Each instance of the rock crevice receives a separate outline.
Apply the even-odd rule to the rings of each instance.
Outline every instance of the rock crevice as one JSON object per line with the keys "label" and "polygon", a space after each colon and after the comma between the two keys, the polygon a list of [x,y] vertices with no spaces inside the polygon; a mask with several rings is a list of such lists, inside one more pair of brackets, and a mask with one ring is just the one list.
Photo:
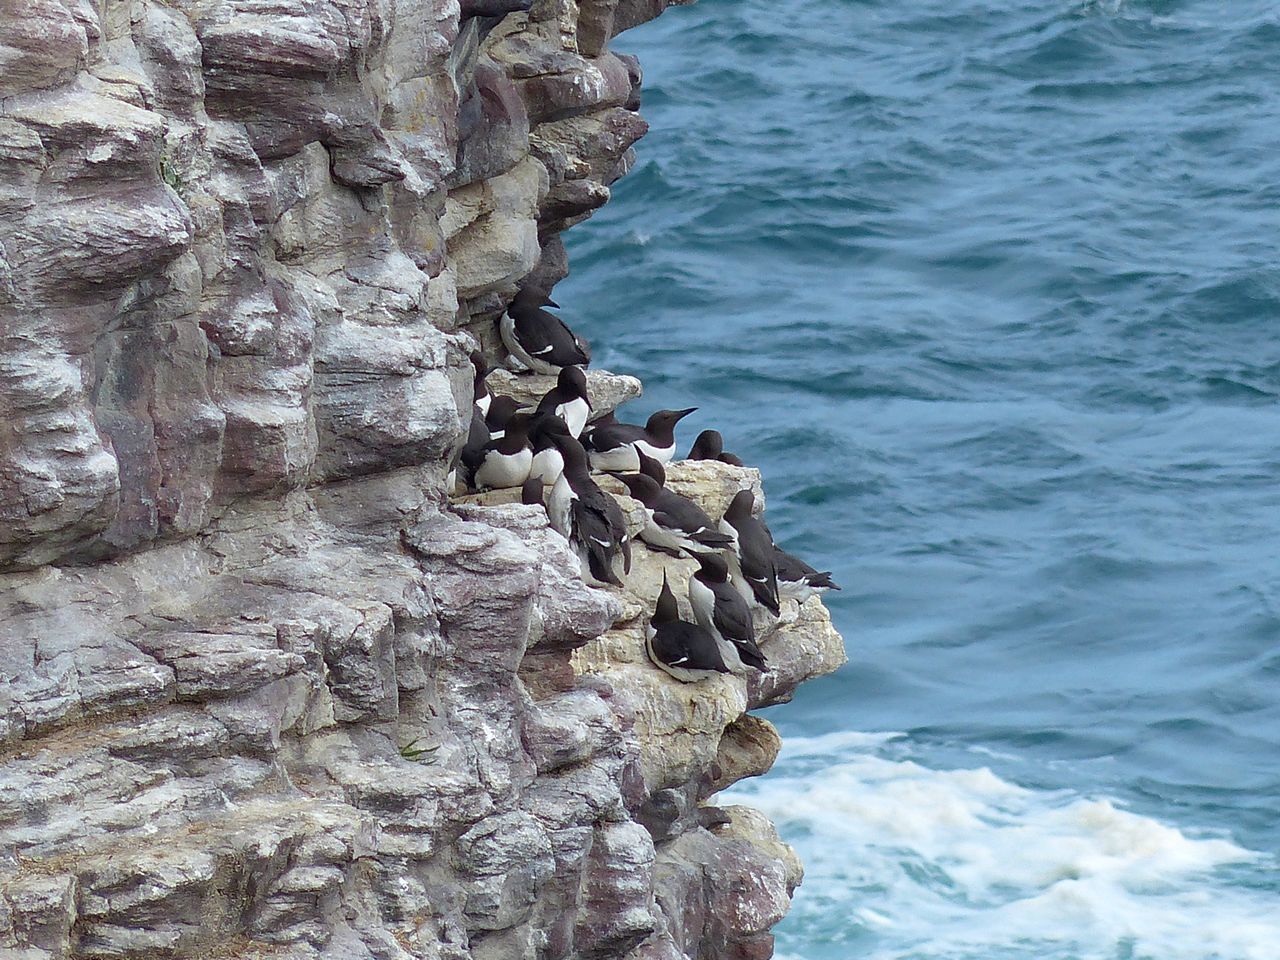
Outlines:
{"label": "rock crevice", "polygon": [[[625,591],[585,587],[571,551],[538,510],[492,495],[449,502],[445,477],[471,417],[471,349],[502,359],[493,323],[522,282],[550,289],[569,269],[559,234],[605,203],[642,133],[639,64],[609,47],[614,35],[664,11],[660,0],[0,0],[0,954],[20,960],[107,958],[765,958],[800,865],[759,813],[706,805],[713,792],[769,768],[778,735],[749,709],[785,700],[799,682],[840,665],[843,647],[818,599],[760,622],[771,673],[682,686],[647,664],[639,639],[662,573],[692,566],[641,552]],[[670,483],[714,511],[758,474],[719,463],[673,464]],[[593,370],[590,390],[603,411],[639,393],[635,379]],[[494,390],[536,398],[550,382],[497,371]]]}

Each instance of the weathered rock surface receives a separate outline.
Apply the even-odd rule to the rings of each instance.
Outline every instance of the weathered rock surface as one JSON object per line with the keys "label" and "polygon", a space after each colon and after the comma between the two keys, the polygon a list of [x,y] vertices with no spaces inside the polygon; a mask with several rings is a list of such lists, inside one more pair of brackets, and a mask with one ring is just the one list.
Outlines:
{"label": "weathered rock surface", "polygon": [[[667,0],[12,0],[0,0],[0,955],[9,958],[659,958],[766,957],[800,867],[759,813],[707,806],[713,792],[770,766],[778,735],[748,709],[784,700],[802,680],[839,666],[843,649],[819,601],[759,622],[771,673],[682,686],[646,664],[639,638],[664,568],[687,573],[692,565],[639,551],[626,591],[590,590],[542,512],[495,495],[449,504],[444,479],[470,418],[471,348],[502,360],[492,324],[521,282],[551,288],[568,270],[559,233],[605,203],[641,134],[638,64],[609,48],[615,34],[661,13]],[[673,465],[670,484],[715,511],[757,475],[719,464]],[[592,392],[601,413],[639,393],[634,379],[593,372]],[[494,389],[536,399],[548,381],[496,371]]]}

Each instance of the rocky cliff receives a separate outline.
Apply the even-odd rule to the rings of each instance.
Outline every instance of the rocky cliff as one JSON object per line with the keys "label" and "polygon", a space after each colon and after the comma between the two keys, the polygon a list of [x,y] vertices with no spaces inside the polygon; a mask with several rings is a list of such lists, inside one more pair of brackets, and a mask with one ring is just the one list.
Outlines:
{"label": "rocky cliff", "polygon": [[[817,599],[760,622],[773,672],[682,686],[645,663],[640,637],[664,566],[687,574],[692,565],[641,552],[625,592],[590,589],[542,512],[491,496],[449,502],[444,477],[471,415],[471,348],[501,360],[492,324],[522,281],[550,286],[568,271],[559,234],[606,201],[641,134],[638,63],[609,49],[611,37],[662,12],[661,0],[369,0],[0,0],[0,955],[17,960],[57,958],[765,958],[800,868],[759,813],[705,805],[715,790],[768,768],[779,744],[775,731],[747,709],[783,700],[797,684],[842,662],[842,645]],[[715,463],[673,465],[670,482],[714,509],[757,474]],[[636,381],[593,371],[591,387],[601,410],[636,394]],[[537,378],[494,373],[496,391],[538,393]]]}

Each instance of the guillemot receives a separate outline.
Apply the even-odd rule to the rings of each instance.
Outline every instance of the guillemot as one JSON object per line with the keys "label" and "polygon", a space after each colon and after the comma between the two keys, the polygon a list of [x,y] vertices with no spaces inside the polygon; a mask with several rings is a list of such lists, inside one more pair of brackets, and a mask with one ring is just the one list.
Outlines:
{"label": "guillemot", "polygon": [[546,310],[545,306],[559,307],[544,292],[530,287],[521,290],[512,301],[499,323],[500,336],[508,350],[520,363],[537,373],[555,376],[563,367],[590,364],[589,346],[571,330],[560,318]]}
{"label": "guillemot", "polygon": [[586,376],[582,368],[577,366],[567,366],[560,369],[557,380],[557,385],[543,396],[537,407],[538,413],[551,413],[561,418],[574,438],[580,438],[592,407],[588,395]]}
{"label": "guillemot", "polygon": [[744,665],[762,671],[768,670],[767,661],[756,643],[754,626],[749,605],[737,588],[730,582],[728,564],[720,554],[697,554],[700,567],[689,580],[688,593],[690,604],[697,622],[716,637],[725,663],[735,673],[745,672]]}
{"label": "guillemot", "polygon": [[696,503],[672,491],[659,486],[652,477],[642,474],[619,476],[633,498],[645,506],[648,522],[639,535],[647,544],[661,552],[677,557],[706,551],[731,548],[734,541],[732,537],[718,531],[713,521]]}
{"label": "guillemot", "polygon": [[717,430],[704,430],[697,437],[686,458],[690,460],[715,460],[739,467],[744,466],[743,461],[736,456],[723,450],[723,437]]}
{"label": "guillemot", "polygon": [[470,471],[471,486],[478,490],[501,488],[520,487],[528,477],[533,455],[528,443],[530,417],[526,414],[514,414],[506,424],[502,436],[492,439],[477,452],[473,452],[463,461]]}
{"label": "guillemot", "polygon": [[590,478],[586,452],[579,441],[566,434],[553,434],[553,441],[563,458],[563,469],[549,496],[547,510],[552,527],[567,538],[581,560],[584,580],[596,586],[605,584],[622,585],[613,568],[616,557],[622,555],[625,573],[630,573],[631,549],[624,516],[616,500],[605,492]]}
{"label": "guillemot", "polygon": [[656,603],[654,614],[646,628],[646,652],[655,666],[682,682],[695,682],[717,674],[730,672],[722,657],[715,637],[700,625],[680,620],[677,602],[664,572],[663,586]]}
{"label": "guillemot", "polygon": [[720,523],[720,531],[734,538],[730,568],[735,580],[742,579],[738,585],[746,597],[754,596],[755,600],[776,614],[780,613],[777,579],[773,553],[774,547],[772,535],[765,524],[752,514],[754,499],[750,489],[739,490],[732,500]]}
{"label": "guillemot", "polygon": [[819,595],[830,589],[841,590],[839,586],[832,581],[830,572],[820,572],[800,559],[784,551],[775,545],[774,550],[774,558],[779,594],[793,599],[802,604],[812,596]]}
{"label": "guillemot", "polygon": [[638,472],[640,465],[638,450],[664,464],[670,462],[675,452],[674,426],[677,422],[698,408],[689,408],[682,410],[660,410],[651,415],[644,427],[618,422],[595,426],[586,436],[584,442],[589,446],[591,467],[606,472]]}

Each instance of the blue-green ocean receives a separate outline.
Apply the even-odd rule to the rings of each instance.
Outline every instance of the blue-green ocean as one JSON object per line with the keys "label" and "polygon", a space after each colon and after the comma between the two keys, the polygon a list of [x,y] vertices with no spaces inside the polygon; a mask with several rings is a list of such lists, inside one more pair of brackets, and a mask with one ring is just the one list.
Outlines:
{"label": "blue-green ocean", "polygon": [[824,0],[702,0],[614,41],[643,60],[649,135],[609,207],[568,235],[574,275],[556,290],[566,316],[594,342],[597,365],[643,376],[649,393],[629,410],[634,420],[661,406],[701,408],[682,425],[681,446],[714,425],[733,451],[764,470],[774,535],[845,586],[827,599],[848,644],[849,666],[767,713],[788,743],[773,773],[723,798],[765,808],[806,861],[807,877],[777,938],[783,958],[978,960],[1276,960],[1280,951],[1280,6],[1257,0]]}

